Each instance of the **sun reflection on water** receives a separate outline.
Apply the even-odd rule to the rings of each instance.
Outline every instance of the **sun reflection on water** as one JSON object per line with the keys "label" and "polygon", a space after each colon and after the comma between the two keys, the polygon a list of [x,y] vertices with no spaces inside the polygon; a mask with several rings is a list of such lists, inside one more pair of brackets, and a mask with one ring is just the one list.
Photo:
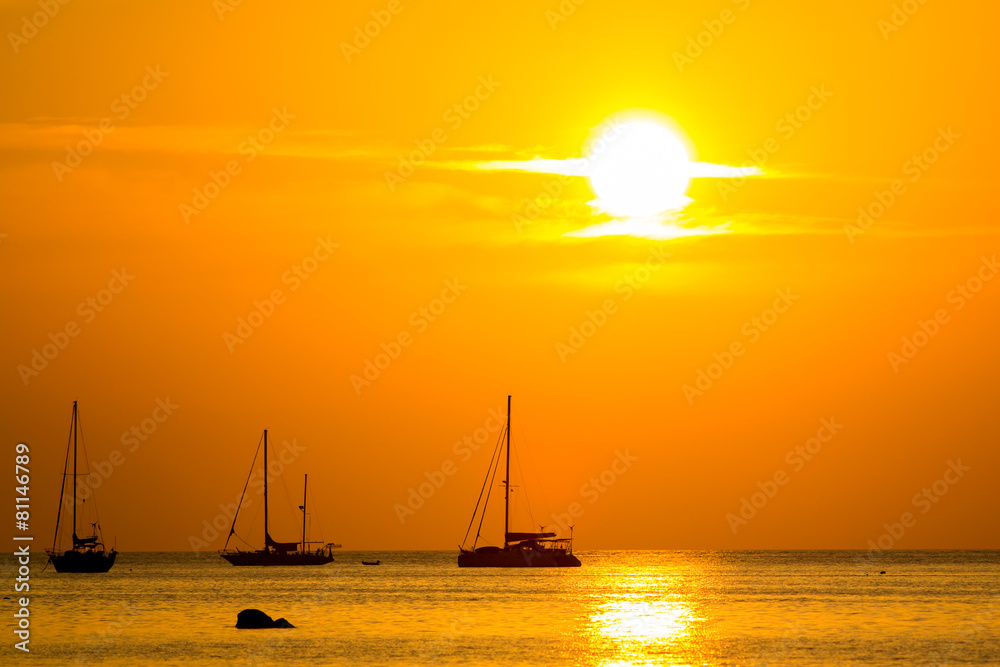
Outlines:
{"label": "sun reflection on water", "polygon": [[620,601],[607,604],[605,610],[592,617],[597,631],[606,636],[622,640],[651,641],[680,638],[688,633],[691,614],[689,610],[681,604],[673,602],[653,601]]}
{"label": "sun reflection on water", "polygon": [[701,620],[690,595],[695,578],[682,567],[616,573],[618,576],[604,577],[592,595],[593,605],[589,614],[587,634],[595,662],[603,667],[644,667],[648,665],[686,665],[699,648],[698,625]]}

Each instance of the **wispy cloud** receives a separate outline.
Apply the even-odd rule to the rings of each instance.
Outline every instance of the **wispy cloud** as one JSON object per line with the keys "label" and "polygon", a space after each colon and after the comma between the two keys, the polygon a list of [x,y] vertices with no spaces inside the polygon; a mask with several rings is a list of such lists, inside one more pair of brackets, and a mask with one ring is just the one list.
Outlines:
{"label": "wispy cloud", "polygon": [[[103,130],[96,120],[77,118],[45,118],[26,122],[0,123],[0,148],[33,151],[60,151],[86,141],[99,151],[222,154],[232,154],[238,151],[240,143],[257,134],[266,125],[257,126],[151,125],[128,125],[112,123],[111,129],[106,123]],[[268,154],[277,155],[348,160],[382,160],[391,155],[391,146],[373,137],[357,133],[310,129],[291,129],[277,142],[268,147]]]}
{"label": "wispy cloud", "polygon": [[729,222],[718,225],[704,225],[692,227],[681,226],[677,221],[658,217],[634,218],[615,219],[599,223],[571,232],[565,233],[564,236],[579,238],[592,238],[606,236],[624,236],[660,240],[669,240],[681,238],[732,233]]}
{"label": "wispy cloud", "polygon": [[545,159],[538,157],[531,160],[517,160],[480,162],[469,164],[472,168],[487,170],[507,170],[538,173],[560,174],[570,176],[588,176],[588,160],[584,158],[554,159]]}
{"label": "wispy cloud", "polygon": [[[591,173],[591,160],[584,158],[550,159],[538,157],[531,160],[517,160],[478,162],[473,165],[476,169],[491,170],[504,170],[586,177]],[[688,162],[686,166],[686,175],[690,178],[723,178],[753,176],[764,174],[758,167],[746,166],[741,167],[702,162]]]}

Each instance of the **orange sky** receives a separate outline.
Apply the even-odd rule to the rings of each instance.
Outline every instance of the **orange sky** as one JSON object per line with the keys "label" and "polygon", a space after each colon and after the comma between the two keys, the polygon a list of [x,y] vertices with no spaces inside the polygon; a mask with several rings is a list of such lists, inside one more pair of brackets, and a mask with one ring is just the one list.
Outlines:
{"label": "orange sky", "polygon": [[[997,508],[1000,280],[985,280],[1000,249],[993,182],[997,172],[995,5],[925,3],[911,17],[887,2],[562,2],[507,2],[500,6],[440,2],[229,4],[183,1],[154,6],[124,2],[69,2],[34,30],[35,2],[0,2],[5,54],[0,59],[0,288],[5,306],[0,383],[0,442],[32,446],[32,529],[45,543],[51,535],[72,402],[78,398],[91,460],[123,459],[98,489],[105,534],[123,550],[181,550],[240,492],[261,430],[304,448],[284,475],[294,505],[309,472],[312,507],[326,537],[355,549],[453,549],[464,535],[497,432],[478,453],[458,447],[514,394],[515,443],[521,445],[534,519],[551,527],[576,502],[576,548],[864,548],[910,511],[898,548],[998,548]],[[760,178],[694,180],[682,225],[727,225],[729,233],[670,240],[615,236],[565,237],[608,217],[592,214],[587,181],[544,174],[476,170],[476,161],[576,157],[602,120],[633,108],[671,117],[700,161],[739,166],[767,151]],[[449,460],[453,471],[412,516],[395,508]],[[121,438],[169,398],[175,408],[138,447]],[[574,354],[557,347],[610,299],[605,320]],[[402,335],[408,342],[368,386],[350,380]],[[279,489],[275,538],[295,539],[295,512]],[[842,425],[808,461],[799,453],[827,419]],[[934,334],[903,364],[896,358],[923,321]],[[37,374],[25,370],[52,339],[65,344]],[[858,207],[878,211],[876,192],[890,206],[857,234]],[[749,519],[735,520],[761,487],[774,492]],[[245,340],[237,326],[258,307],[269,313]],[[399,183],[400,158],[414,152],[423,163]],[[356,37],[374,13],[385,23],[366,44]],[[736,343],[741,352],[727,369],[709,367]],[[718,376],[694,395],[700,370]]]}

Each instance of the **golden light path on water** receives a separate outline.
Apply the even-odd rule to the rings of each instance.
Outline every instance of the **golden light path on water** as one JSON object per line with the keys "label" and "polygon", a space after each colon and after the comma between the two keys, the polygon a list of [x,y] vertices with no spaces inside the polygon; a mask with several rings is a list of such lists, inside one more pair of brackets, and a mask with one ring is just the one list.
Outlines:
{"label": "golden light path on water", "polygon": [[689,655],[695,641],[692,626],[698,619],[687,597],[682,592],[677,576],[682,576],[682,569],[664,573],[660,568],[650,568],[647,572],[640,568],[630,576],[611,576],[599,584],[602,592],[594,601],[596,607],[589,615],[588,639],[592,655],[605,657],[601,667],[637,667],[654,664],[649,659],[655,655],[658,664],[685,664],[671,662],[669,657]]}
{"label": "golden light path on water", "polygon": [[665,602],[636,601],[612,603],[606,605],[607,609],[593,617],[593,621],[604,635],[624,641],[639,640],[646,642],[655,640],[680,638],[686,634],[691,615],[689,610],[681,604]]}

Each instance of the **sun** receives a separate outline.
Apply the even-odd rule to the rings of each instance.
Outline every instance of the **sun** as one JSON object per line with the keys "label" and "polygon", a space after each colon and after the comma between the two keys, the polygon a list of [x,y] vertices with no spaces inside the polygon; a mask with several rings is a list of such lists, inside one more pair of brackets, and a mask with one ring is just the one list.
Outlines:
{"label": "sun", "polygon": [[[668,116],[653,110],[629,110],[616,113],[594,128],[580,157],[553,158],[536,155],[533,159],[499,160],[472,163],[472,168],[489,170],[508,170],[586,178],[597,197],[588,202],[593,211],[611,216],[594,222],[593,218],[583,227],[563,232],[563,236],[586,238],[609,236],[625,236],[660,240],[733,233],[730,220],[720,219],[703,208],[699,210],[687,193],[691,180],[711,178],[743,178],[765,174],[758,166],[734,166],[692,160],[694,149],[685,132]],[[519,232],[521,222],[515,222]]]}
{"label": "sun", "polygon": [[591,187],[599,199],[596,204],[600,210],[619,217],[648,217],[673,209],[682,208],[690,201],[685,195],[690,179],[690,158],[684,142],[664,123],[652,117],[615,117],[599,127],[588,151],[587,174]]}

